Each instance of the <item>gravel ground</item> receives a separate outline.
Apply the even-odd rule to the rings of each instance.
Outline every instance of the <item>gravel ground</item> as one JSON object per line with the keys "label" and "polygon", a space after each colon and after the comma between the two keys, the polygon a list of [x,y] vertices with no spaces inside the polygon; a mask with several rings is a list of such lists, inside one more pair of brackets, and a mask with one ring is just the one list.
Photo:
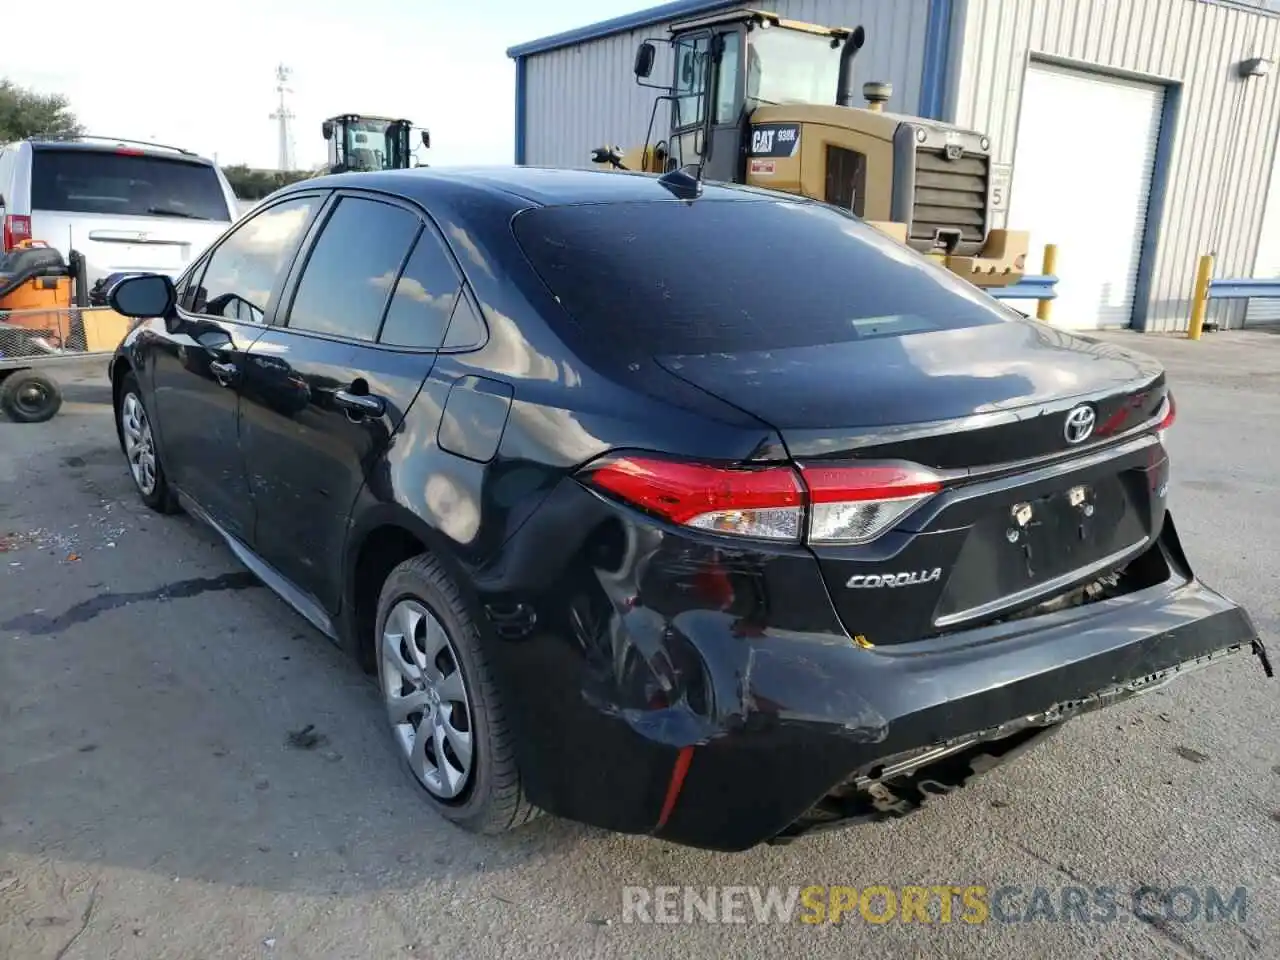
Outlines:
{"label": "gravel ground", "polygon": [[[1043,748],[907,819],[726,857],[595,831],[547,818],[503,839],[475,839],[442,823],[414,797],[386,744],[375,690],[351,664],[241,568],[213,535],[186,517],[159,518],[138,505],[114,441],[106,383],[89,373],[68,384],[64,412],[44,426],[0,425],[0,958],[331,958],[701,955],[1093,957],[1275,957],[1280,915],[1280,680],[1267,682],[1251,657],[1212,667],[1139,701],[1072,722]],[[1210,335],[1202,343],[1115,335],[1167,360],[1179,401],[1172,506],[1200,577],[1247,605],[1280,662],[1276,590],[1280,567],[1279,445],[1280,338],[1250,332]],[[855,911],[843,924],[624,923],[623,886],[868,885],[1017,885],[1002,915],[1024,910],[1036,886],[1060,909],[1066,888],[1115,887],[1122,903],[1112,922],[1038,919],[870,924]],[[1129,890],[1141,887],[1247,890],[1245,917],[1166,919],[1153,901],[1145,921],[1129,909]],[[1189,915],[1185,891],[1173,913]]]}

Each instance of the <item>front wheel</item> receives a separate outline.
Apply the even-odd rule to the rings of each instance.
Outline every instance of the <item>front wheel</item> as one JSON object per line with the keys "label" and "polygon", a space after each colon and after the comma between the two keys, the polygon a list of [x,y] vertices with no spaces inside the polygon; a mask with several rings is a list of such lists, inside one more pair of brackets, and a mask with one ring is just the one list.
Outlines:
{"label": "front wheel", "polygon": [[35,423],[48,421],[58,412],[62,403],[62,392],[53,380],[32,370],[19,370],[6,375],[0,382],[0,409],[13,421],[23,423]]}
{"label": "front wheel", "polygon": [[425,553],[401,563],[389,574],[380,595],[376,625],[378,675],[394,747],[428,803],[445,818],[470,832],[495,835],[536,818],[538,811],[525,800],[514,758],[510,733],[476,628],[457,588],[438,561]]}
{"label": "front wheel", "polygon": [[117,415],[121,442],[134,483],[144,504],[159,513],[174,513],[178,508],[176,498],[168,484],[157,450],[149,414],[142,400],[136,376],[129,372],[122,380]]}

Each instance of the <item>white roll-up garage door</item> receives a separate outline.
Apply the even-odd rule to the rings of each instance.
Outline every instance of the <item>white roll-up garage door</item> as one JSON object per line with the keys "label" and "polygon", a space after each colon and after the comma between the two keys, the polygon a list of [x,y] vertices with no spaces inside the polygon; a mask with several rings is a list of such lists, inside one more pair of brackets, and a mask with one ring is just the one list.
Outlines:
{"label": "white roll-up garage door", "polygon": [[[1274,279],[1280,277],[1280,143],[1273,161],[1259,242],[1252,275],[1256,278]],[[1245,324],[1252,325],[1280,323],[1280,299],[1267,299],[1248,300]]]}
{"label": "white roll-up garage door", "polygon": [[1163,87],[1034,62],[1028,68],[1023,89],[1007,220],[1007,228],[1031,231],[1027,273],[1039,273],[1044,243],[1058,244],[1058,296],[1053,308],[1053,324],[1076,328],[1124,327],[1130,324],[1163,103]]}

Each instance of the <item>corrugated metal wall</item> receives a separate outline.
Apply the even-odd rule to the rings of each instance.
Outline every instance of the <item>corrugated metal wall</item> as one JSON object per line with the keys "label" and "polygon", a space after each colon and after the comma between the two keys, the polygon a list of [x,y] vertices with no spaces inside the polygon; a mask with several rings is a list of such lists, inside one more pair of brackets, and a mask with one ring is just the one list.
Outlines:
{"label": "corrugated metal wall", "polygon": [[[1280,62],[1280,19],[1205,0],[966,0],[956,9],[962,54],[948,101],[948,115],[960,124],[981,129],[991,136],[999,162],[1015,162],[1016,127],[1027,59],[1042,54],[1160,78],[1182,84],[1168,182],[1148,301],[1147,330],[1185,330],[1197,256],[1217,247],[1217,276],[1248,276],[1252,272],[1280,115],[1280,76],[1241,80],[1234,70],[1238,61],[1257,56]],[[1240,324],[1243,302],[1213,303],[1211,316],[1234,327]],[[1087,130],[1063,130],[1063,149],[1106,149],[1106,143],[1090,143]]]}
{"label": "corrugated metal wall", "polygon": [[[1280,150],[1273,159],[1258,246],[1251,275],[1256,278],[1274,279],[1280,277]],[[1244,325],[1280,323],[1280,299],[1265,298],[1248,301]]]}
{"label": "corrugated metal wall", "polygon": [[[592,149],[608,142],[628,146],[642,144],[658,91],[637,86],[631,70],[636,47],[643,39],[665,39],[668,26],[664,23],[527,57],[526,72],[526,164],[535,165],[587,167]],[[778,0],[743,4],[768,10],[784,17],[835,26],[864,25],[868,39],[855,64],[858,85],[870,79],[889,80],[895,88],[889,109],[914,113],[918,109],[928,0]],[[651,78],[655,82],[669,82],[671,67],[669,47],[658,44],[659,57]],[[654,129],[665,132],[668,119],[665,103],[661,104]]]}
{"label": "corrugated metal wall", "polygon": [[[643,143],[658,91],[637,85],[632,70],[636,48],[642,40],[664,38],[666,27],[657,25],[528,57],[526,69],[525,162],[530,165],[565,167],[591,167],[590,150],[604,144],[637,145]],[[657,43],[658,55],[651,79],[656,83],[669,77],[672,69],[670,48]],[[660,104],[655,129],[665,136],[668,120],[665,101]]]}

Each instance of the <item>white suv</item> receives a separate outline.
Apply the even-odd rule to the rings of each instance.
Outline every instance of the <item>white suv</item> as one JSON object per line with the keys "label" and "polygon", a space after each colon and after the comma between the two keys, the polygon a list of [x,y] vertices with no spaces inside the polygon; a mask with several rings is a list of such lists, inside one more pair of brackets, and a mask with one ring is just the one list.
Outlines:
{"label": "white suv", "polygon": [[74,140],[25,140],[0,146],[0,253],[27,239],[42,241],[68,258],[73,248],[85,257],[88,286],[115,272],[157,272],[176,276],[239,216],[238,202],[226,178],[213,162],[179,148],[87,137]]}

